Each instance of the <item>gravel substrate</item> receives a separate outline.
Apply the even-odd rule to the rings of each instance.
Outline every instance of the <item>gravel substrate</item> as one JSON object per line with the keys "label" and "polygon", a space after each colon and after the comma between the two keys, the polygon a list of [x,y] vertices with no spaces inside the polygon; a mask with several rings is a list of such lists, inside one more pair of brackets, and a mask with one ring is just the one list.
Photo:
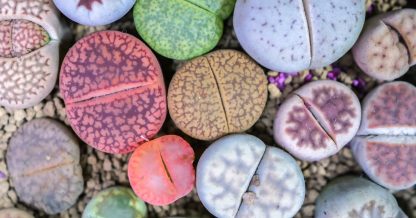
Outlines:
{"label": "gravel substrate", "polygon": [[[272,135],[272,125],[277,106],[288,94],[306,81],[333,78],[353,88],[361,99],[377,83],[370,78],[361,74],[353,62],[351,55],[347,54],[333,67],[300,73],[299,75],[285,78],[285,82],[277,86],[273,84],[269,84],[269,100],[261,119],[248,132],[259,137],[270,145],[275,145]],[[66,117],[64,104],[56,86],[54,90],[42,103],[25,110],[8,111],[0,106],[0,208],[18,207],[24,209],[38,217],[48,217],[41,212],[32,209],[19,202],[8,174],[5,158],[8,142],[13,133],[24,123],[35,118],[48,117],[61,121],[69,126]],[[129,186],[127,175],[127,162],[130,155],[112,155],[102,153],[85,144],[80,141],[81,161],[85,183],[84,191],[79,198],[77,203],[70,209],[58,215],[49,217],[81,217],[82,212],[90,199],[100,191],[108,187],[119,185]],[[349,148],[345,147],[336,155],[315,163],[310,163],[298,161],[305,176],[307,192],[304,204],[296,217],[312,217],[314,212],[314,203],[322,188],[332,179],[340,175],[351,174],[365,176],[356,163]],[[162,207],[148,206],[150,217],[184,216],[201,217],[211,217],[200,202],[194,189],[190,194],[171,205]],[[70,26],[74,33],[74,41],[89,33],[106,29],[113,29],[137,35],[131,13],[122,20],[110,26],[91,28],[71,23]],[[368,2],[369,11],[371,15],[405,6],[416,8],[415,2],[407,4],[406,0],[376,0]],[[403,209],[412,217],[416,217],[416,192],[414,188],[394,193]],[[181,135],[193,145],[197,159],[209,143],[191,139],[176,129],[172,121],[168,117],[162,130],[158,135],[163,135],[168,133]],[[229,19],[223,38],[217,48],[232,48],[241,50],[232,28],[232,19]],[[166,84],[168,84],[176,68],[182,62],[175,62],[159,56],[159,60],[162,66]],[[415,84],[416,73],[413,69],[403,78]],[[268,72],[269,77],[278,77],[278,72]],[[337,74],[335,78],[333,73],[336,68]]]}

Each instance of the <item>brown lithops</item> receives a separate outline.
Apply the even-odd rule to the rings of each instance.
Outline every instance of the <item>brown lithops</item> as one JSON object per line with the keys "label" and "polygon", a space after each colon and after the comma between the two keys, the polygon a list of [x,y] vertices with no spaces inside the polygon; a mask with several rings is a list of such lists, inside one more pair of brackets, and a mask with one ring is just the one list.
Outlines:
{"label": "brown lithops", "polygon": [[170,84],[168,92],[168,106],[171,117],[180,130],[193,137],[202,140],[212,140],[230,133],[243,132],[252,126],[259,118],[265,106],[267,98],[267,80],[262,68],[246,55],[244,53],[232,50],[219,50],[192,60],[184,64],[177,72],[174,76]]}
{"label": "brown lithops", "polygon": [[367,21],[366,25],[359,39],[352,49],[354,58],[359,67],[367,74],[379,80],[393,80],[401,76],[407,72],[410,66],[416,65],[416,10],[412,9],[402,9],[377,16]]}
{"label": "brown lithops", "polygon": [[10,140],[9,146],[7,152],[7,165],[19,200],[31,206],[44,211],[49,214],[55,214],[64,211],[73,205],[83,190],[83,180],[81,167],[79,163],[80,159],[80,152],[77,140],[73,133],[67,128],[59,122],[49,119],[42,118],[30,121],[19,128]]}

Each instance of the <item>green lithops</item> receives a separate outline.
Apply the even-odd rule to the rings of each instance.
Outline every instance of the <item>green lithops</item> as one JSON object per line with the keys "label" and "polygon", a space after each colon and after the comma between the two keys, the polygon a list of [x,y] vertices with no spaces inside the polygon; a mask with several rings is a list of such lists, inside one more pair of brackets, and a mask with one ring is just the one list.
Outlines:
{"label": "green lithops", "polygon": [[92,199],[88,204],[83,213],[82,218],[114,218],[118,217],[129,218],[147,218],[147,209],[145,204],[142,200],[137,197],[131,189],[123,187],[112,187],[101,192]]}
{"label": "green lithops", "polygon": [[222,35],[223,31],[223,20],[231,14],[236,0],[138,0],[134,8],[134,17],[136,28],[140,35],[149,46],[158,53],[166,57],[179,60],[183,60],[190,59],[208,52],[216,46]]}

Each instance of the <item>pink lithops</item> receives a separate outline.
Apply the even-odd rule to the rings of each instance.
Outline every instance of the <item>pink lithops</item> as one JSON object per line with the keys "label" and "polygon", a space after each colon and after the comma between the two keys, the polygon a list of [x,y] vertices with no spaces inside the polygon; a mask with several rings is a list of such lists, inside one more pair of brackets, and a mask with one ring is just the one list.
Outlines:
{"label": "pink lithops", "polygon": [[118,1],[110,0],[53,0],[57,8],[66,16],[72,20],[78,23],[85,25],[92,26],[96,26],[109,24],[123,17],[133,6],[136,1],[134,0],[116,0]]}
{"label": "pink lithops", "polygon": [[352,150],[355,158],[362,168],[371,179],[381,185],[390,189],[397,190],[409,188],[416,184],[416,116],[415,112],[416,104],[416,88],[411,84],[404,82],[392,82],[381,85],[367,95],[363,103],[363,115],[360,128],[357,135],[351,143]]}
{"label": "pink lithops", "polygon": [[305,194],[305,185],[303,175],[295,160],[288,154],[282,150],[275,147],[267,146],[259,139],[250,135],[238,134],[223,137],[211,144],[203,154],[198,162],[196,182],[198,197],[211,214],[217,217],[293,217],[300,208],[303,202]]}
{"label": "pink lithops", "polygon": [[346,53],[353,45],[357,39],[364,24],[365,12],[365,0],[327,0],[323,1],[303,0],[237,0],[234,15],[234,24],[235,30],[238,40],[247,53],[263,66],[276,71],[291,72],[296,72],[308,69],[314,69],[323,67],[334,62]]}
{"label": "pink lithops", "polygon": [[64,25],[60,21],[52,2],[48,0],[33,0],[29,1],[13,0],[0,0],[0,101],[0,105],[4,106],[11,109],[18,109],[30,107],[38,103],[46,97],[52,90],[55,85],[59,66],[59,45],[65,33]]}
{"label": "pink lithops", "polygon": [[416,10],[412,9],[402,9],[377,16],[371,19],[367,22],[362,34],[352,49],[355,61],[360,68],[367,74],[379,80],[393,80],[401,76],[407,72],[410,66],[416,65]]}
{"label": "pink lithops", "polygon": [[60,90],[64,99],[69,122],[78,136],[88,144],[101,151],[111,153],[129,153],[139,145],[152,137],[159,131],[166,117],[166,97],[163,76],[157,59],[148,47],[138,39],[131,35],[116,31],[103,31],[86,36],[75,44],[67,54],[61,67],[60,84]]}
{"label": "pink lithops", "polygon": [[277,143],[283,147],[296,157],[303,160],[310,161],[316,161],[330,156],[336,153],[354,137],[359,127],[361,116],[361,108],[359,100],[353,92],[346,86],[338,82],[330,80],[322,80],[309,83],[297,90],[283,102],[278,111],[274,123],[274,137]]}

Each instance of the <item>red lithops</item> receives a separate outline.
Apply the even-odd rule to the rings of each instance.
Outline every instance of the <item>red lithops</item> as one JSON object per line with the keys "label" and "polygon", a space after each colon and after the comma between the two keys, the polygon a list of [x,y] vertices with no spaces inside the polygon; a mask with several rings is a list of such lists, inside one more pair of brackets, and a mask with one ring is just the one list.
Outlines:
{"label": "red lithops", "polygon": [[363,117],[358,135],[351,143],[352,150],[355,158],[362,168],[370,178],[379,184],[388,188],[396,190],[405,189],[411,187],[416,184],[416,116],[415,112],[416,104],[416,88],[411,84],[404,82],[391,82],[380,86],[368,94],[363,103]]}
{"label": "red lithops", "polygon": [[130,183],[134,191],[140,198],[148,203],[155,205],[167,205],[188,194],[193,189],[195,181],[195,171],[193,167],[194,156],[194,152],[189,144],[185,140],[178,136],[172,135],[167,135],[145,143],[134,152],[129,161],[128,168],[128,175]]}
{"label": "red lithops", "polygon": [[60,89],[65,102],[69,122],[77,135],[88,144],[101,151],[111,153],[126,153],[130,152],[147,139],[151,138],[159,131],[166,117],[166,97],[163,76],[157,59],[148,47],[139,40],[131,35],[116,31],[103,31],[86,36],[75,44],[66,55],[61,69],[60,82]]}

